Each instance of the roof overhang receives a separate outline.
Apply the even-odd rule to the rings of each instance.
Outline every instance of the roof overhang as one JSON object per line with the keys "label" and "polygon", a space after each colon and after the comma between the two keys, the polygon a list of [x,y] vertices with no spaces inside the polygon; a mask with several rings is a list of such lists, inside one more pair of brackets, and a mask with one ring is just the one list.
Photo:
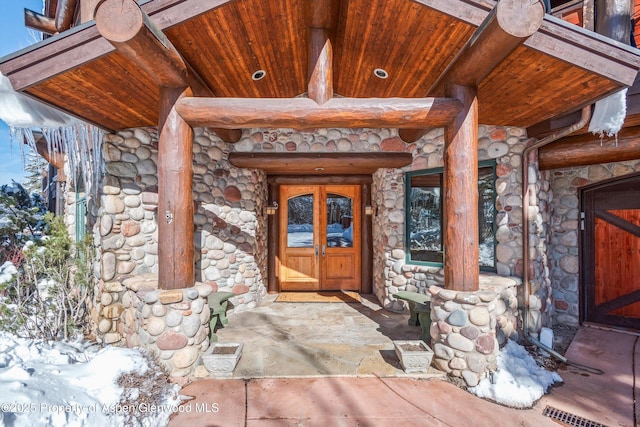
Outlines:
{"label": "roof overhang", "polygon": [[[215,96],[234,98],[290,98],[306,93],[308,61],[306,1],[294,0],[267,2],[256,0],[151,0],[139,3],[143,10],[202,78]],[[334,93],[353,98],[421,98],[430,96],[429,90],[488,14],[495,2],[483,0],[352,0],[335,2],[337,18],[332,34],[334,57]],[[573,111],[633,83],[640,65],[640,57],[635,49],[546,15],[540,29],[515,50],[478,85],[480,123],[527,127],[563,113]],[[103,38],[92,21],[48,39],[0,60],[0,71],[8,77],[16,90],[108,130],[157,125],[159,106],[159,84]],[[264,80],[253,81],[250,74],[259,69],[267,71]],[[378,79],[373,71],[383,67],[390,77]],[[397,16],[403,16],[402,28],[398,27]]]}

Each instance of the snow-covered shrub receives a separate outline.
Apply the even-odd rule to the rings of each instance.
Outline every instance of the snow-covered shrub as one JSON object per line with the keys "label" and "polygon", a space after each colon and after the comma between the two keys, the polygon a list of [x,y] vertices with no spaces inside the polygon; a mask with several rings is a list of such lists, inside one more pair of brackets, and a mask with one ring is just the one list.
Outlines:
{"label": "snow-covered shrub", "polygon": [[32,240],[40,235],[45,224],[44,219],[46,208],[41,197],[36,194],[31,194],[21,185],[13,181],[13,184],[0,186],[0,264],[10,261],[18,266],[21,256],[21,249],[26,242]]}
{"label": "snow-covered shrub", "polygon": [[92,246],[89,241],[77,243],[74,247],[64,225],[62,217],[56,217],[49,213],[44,216],[46,225],[43,238],[27,241],[22,250],[24,257],[21,265],[5,264],[0,271],[0,329],[10,332],[23,337],[48,339],[65,338],[81,333],[86,326],[92,287],[92,276],[90,267]]}

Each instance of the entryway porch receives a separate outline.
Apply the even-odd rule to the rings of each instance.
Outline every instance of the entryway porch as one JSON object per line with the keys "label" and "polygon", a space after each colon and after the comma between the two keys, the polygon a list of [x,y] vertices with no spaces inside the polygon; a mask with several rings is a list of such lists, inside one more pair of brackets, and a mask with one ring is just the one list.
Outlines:
{"label": "entryway porch", "polygon": [[[374,295],[362,294],[360,303],[276,302],[278,294],[268,294],[254,310],[230,314],[230,324],[216,331],[219,341],[244,342],[243,355],[233,374],[234,378],[357,376],[405,376],[394,351],[392,340],[414,340],[420,338],[420,328],[408,325],[409,314],[396,313],[383,309]],[[428,372],[419,377],[445,377],[442,373],[431,367]]]}
{"label": "entryway porch", "polygon": [[484,425],[556,425],[562,420],[564,425],[635,425],[633,395],[640,391],[636,383],[640,348],[636,335],[593,327],[581,327],[565,354],[571,361],[605,371],[602,376],[559,363],[558,372],[565,382],[556,386],[530,409],[511,409],[476,397],[449,383],[436,370],[420,375],[403,373],[392,350],[391,339],[416,339],[421,328],[407,326],[408,314],[399,314],[382,309],[371,295],[362,295],[362,303],[275,303],[276,295],[268,295],[255,310],[231,313],[229,325],[217,331],[221,341],[242,341],[245,345],[242,358],[231,379],[200,378],[184,388],[180,394],[193,396],[192,405],[218,403],[221,412],[213,414],[180,412],[169,425],[205,426],[224,419],[224,425],[418,425],[460,425],[475,422]]}

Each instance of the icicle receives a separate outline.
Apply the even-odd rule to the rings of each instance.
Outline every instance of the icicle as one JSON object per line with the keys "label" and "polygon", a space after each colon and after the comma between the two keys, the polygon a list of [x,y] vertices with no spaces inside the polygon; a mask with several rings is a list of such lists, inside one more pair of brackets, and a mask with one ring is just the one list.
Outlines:
{"label": "icicle", "polygon": [[82,122],[77,119],[14,91],[8,78],[0,73],[0,119],[8,124],[11,130],[11,139],[19,142],[23,163],[25,163],[24,142],[37,153],[35,140],[32,129],[41,130],[47,144],[47,149],[54,159],[59,155],[66,153],[71,175],[72,182],[78,185],[78,174],[81,173],[87,189],[87,196],[96,198],[100,180],[103,172],[102,157],[102,147],[103,133],[100,129]]}

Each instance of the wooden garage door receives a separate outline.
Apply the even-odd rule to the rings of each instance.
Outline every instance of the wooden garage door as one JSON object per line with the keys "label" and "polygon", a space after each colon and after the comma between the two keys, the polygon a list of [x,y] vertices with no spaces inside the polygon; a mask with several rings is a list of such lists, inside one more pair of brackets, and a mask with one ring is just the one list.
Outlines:
{"label": "wooden garage door", "polygon": [[584,211],[583,272],[583,282],[586,299],[585,320],[610,325],[640,329],[640,176],[636,175],[599,185],[583,190],[582,197]]}

